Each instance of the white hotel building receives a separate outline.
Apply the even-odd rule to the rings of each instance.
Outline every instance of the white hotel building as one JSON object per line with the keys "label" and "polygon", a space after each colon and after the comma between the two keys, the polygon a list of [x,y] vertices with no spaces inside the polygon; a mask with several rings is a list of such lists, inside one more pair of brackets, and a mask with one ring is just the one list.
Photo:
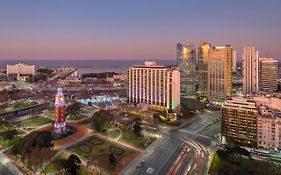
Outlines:
{"label": "white hotel building", "polygon": [[128,70],[128,101],[132,103],[139,104],[146,104],[152,106],[156,106],[168,110],[175,112],[179,112],[180,100],[180,73],[178,67],[168,66],[156,65],[155,61],[146,61],[144,65],[135,65]]}
{"label": "white hotel building", "polygon": [[7,76],[16,76],[16,79],[19,80],[21,76],[25,76],[32,75],[32,76],[36,75],[37,72],[36,67],[35,65],[29,65],[21,63],[18,63],[14,65],[8,65],[6,66],[7,72]]}

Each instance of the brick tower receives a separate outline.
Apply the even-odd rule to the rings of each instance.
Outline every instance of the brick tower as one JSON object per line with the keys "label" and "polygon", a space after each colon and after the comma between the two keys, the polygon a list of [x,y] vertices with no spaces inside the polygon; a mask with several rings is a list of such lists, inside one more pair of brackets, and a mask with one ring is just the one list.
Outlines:
{"label": "brick tower", "polygon": [[55,119],[54,126],[54,132],[59,134],[60,133],[64,132],[66,130],[65,115],[65,103],[64,96],[62,90],[62,88],[58,88],[57,95],[56,93],[55,100],[55,114],[54,121]]}

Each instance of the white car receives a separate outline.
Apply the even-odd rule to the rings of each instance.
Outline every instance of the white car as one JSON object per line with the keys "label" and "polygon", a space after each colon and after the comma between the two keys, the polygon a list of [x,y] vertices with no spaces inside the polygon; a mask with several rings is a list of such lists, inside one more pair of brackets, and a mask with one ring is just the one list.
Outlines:
{"label": "white car", "polygon": [[154,169],[150,167],[146,170],[146,174],[151,175],[153,174],[154,170]]}

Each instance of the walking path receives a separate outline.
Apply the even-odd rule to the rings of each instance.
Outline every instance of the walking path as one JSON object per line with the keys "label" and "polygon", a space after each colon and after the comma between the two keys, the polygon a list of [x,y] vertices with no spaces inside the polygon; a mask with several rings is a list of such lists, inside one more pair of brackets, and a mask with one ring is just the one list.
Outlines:
{"label": "walking path", "polygon": [[98,133],[94,133],[94,135],[95,135],[102,138],[106,139],[108,141],[121,145],[125,147],[131,148],[131,149],[139,152],[143,152],[143,150],[134,146],[127,144],[123,142],[118,141],[114,139],[107,137],[105,135]]}

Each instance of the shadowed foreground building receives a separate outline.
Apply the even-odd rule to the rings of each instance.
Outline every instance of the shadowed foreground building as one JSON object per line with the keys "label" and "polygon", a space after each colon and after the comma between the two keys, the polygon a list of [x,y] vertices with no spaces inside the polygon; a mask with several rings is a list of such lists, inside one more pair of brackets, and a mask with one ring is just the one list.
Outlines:
{"label": "shadowed foreground building", "polygon": [[178,112],[180,103],[180,78],[179,67],[169,66],[156,65],[155,61],[146,61],[144,65],[135,65],[128,70],[128,93],[127,97],[129,102],[137,104],[144,104],[159,107],[166,110],[174,111]]}
{"label": "shadowed foreground building", "polygon": [[226,102],[222,104],[222,136],[227,142],[231,142],[246,146],[255,147],[257,146],[257,119],[258,111],[256,105],[256,104],[253,100],[241,99],[232,99],[234,100],[230,100],[224,101]]}

